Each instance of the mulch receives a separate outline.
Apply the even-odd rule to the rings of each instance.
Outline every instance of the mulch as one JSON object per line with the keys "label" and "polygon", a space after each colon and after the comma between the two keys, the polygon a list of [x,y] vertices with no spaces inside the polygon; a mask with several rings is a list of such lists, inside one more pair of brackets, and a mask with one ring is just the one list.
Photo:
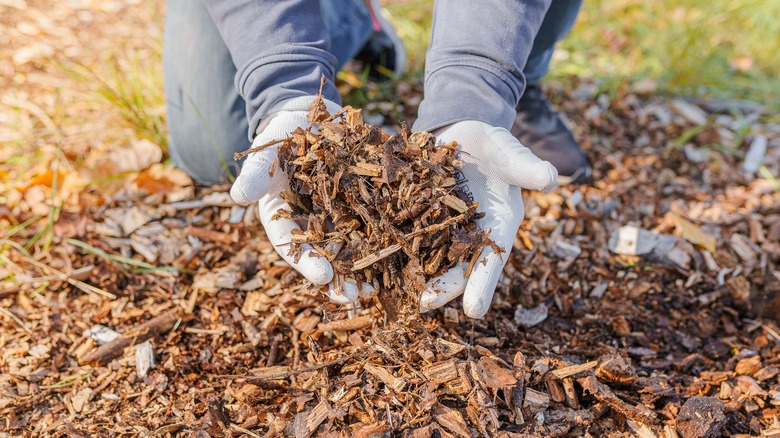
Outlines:
{"label": "mulch", "polygon": [[[593,183],[527,195],[526,216],[488,315],[483,320],[466,319],[457,300],[441,310],[388,322],[377,297],[353,306],[336,306],[283,262],[265,238],[253,210],[231,204],[225,187],[180,187],[158,173],[99,203],[64,208],[54,229],[54,243],[48,251],[28,254],[4,242],[0,273],[0,430],[14,436],[373,436],[639,436],[643,437],[770,436],[780,435],[780,294],[780,192],[775,182],[743,164],[764,145],[764,169],[777,176],[780,151],[780,127],[755,110],[737,116],[712,103],[643,96],[626,91],[611,97],[592,84],[585,81],[553,92],[595,167]],[[21,223],[32,214],[10,207],[0,210],[0,218]],[[44,222],[36,222],[9,240],[23,245]],[[99,193],[87,191],[81,199],[99,199]]]}

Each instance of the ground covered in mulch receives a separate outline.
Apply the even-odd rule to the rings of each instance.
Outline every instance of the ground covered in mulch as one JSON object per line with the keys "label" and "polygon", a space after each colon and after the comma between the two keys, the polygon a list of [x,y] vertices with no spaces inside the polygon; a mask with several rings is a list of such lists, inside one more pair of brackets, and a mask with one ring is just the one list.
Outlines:
{"label": "ground covered in mulch", "polygon": [[[699,102],[643,96],[629,90],[612,97],[585,81],[552,92],[594,163],[593,183],[527,195],[526,216],[488,316],[477,321],[464,317],[457,300],[441,310],[388,323],[376,297],[353,307],[335,305],[286,265],[266,240],[253,210],[231,204],[226,187],[194,188],[178,171],[153,167],[132,177],[125,188],[108,197],[90,188],[77,195],[78,203],[65,205],[53,228],[54,243],[45,252],[23,249],[47,218],[14,228],[33,216],[32,200],[24,192],[46,186],[46,180],[20,187],[14,202],[0,208],[0,220],[8,225],[0,255],[0,431],[16,436],[101,436],[194,434],[198,436],[730,436],[777,436],[780,432],[780,343],[779,328],[780,188],[770,174],[779,174],[780,125],[768,123],[758,107],[731,102]],[[372,106],[366,117],[375,123],[385,120],[400,109]],[[404,85],[400,92],[414,95],[420,87]]]}
{"label": "ground covered in mulch", "polygon": [[[0,57],[0,388],[0,436],[583,436],[780,436],[780,311],[778,261],[780,254],[780,128],[776,114],[748,102],[653,97],[654,84],[644,81],[612,89],[584,80],[549,89],[595,166],[593,183],[527,195],[526,215],[489,314],[478,322],[465,318],[456,299],[445,309],[389,323],[377,297],[352,307],[334,305],[281,261],[264,236],[253,209],[232,205],[227,187],[194,187],[187,176],[165,165],[159,54],[163,7],[159,2],[11,0],[0,2],[0,33],[5,56]],[[413,117],[422,92],[419,82],[400,82],[388,96],[366,104],[365,122],[382,126]],[[368,93],[354,91],[358,75],[339,84],[343,95],[380,96],[383,88],[370,83]]]}

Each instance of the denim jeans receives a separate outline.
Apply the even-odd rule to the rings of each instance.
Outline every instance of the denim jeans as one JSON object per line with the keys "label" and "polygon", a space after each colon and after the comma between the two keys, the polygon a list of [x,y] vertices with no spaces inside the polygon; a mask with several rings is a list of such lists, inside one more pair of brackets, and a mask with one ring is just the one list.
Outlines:
{"label": "denim jeans", "polygon": [[[167,122],[171,138],[169,152],[175,164],[197,181],[203,183],[218,183],[227,182],[238,173],[240,163],[233,161],[232,154],[248,149],[251,145],[247,137],[248,126],[245,103],[236,90],[234,80],[237,71],[227,48],[201,0],[168,0],[164,36],[163,59]],[[372,22],[363,0],[322,0],[322,13],[330,35],[332,51],[341,65],[356,55],[371,34]]]}
{"label": "denim jeans", "polygon": [[582,4],[582,0],[552,0],[551,6],[546,13],[540,29],[534,40],[530,54],[523,71],[527,84],[538,84],[547,73],[556,44],[567,35],[573,26]]}
{"label": "denim jeans", "polygon": [[[251,145],[247,136],[248,126],[245,103],[236,90],[234,80],[237,71],[227,48],[201,0],[167,0],[163,54],[164,79],[168,128],[171,136],[169,152],[176,165],[200,183],[218,183],[227,182],[238,173],[240,163],[233,161],[232,154],[248,149]],[[363,0],[321,0],[321,10],[331,41],[331,51],[341,66],[359,52],[372,33],[372,21]],[[555,44],[571,29],[582,0],[553,0],[535,40],[524,71],[529,83],[537,82],[546,74]]]}

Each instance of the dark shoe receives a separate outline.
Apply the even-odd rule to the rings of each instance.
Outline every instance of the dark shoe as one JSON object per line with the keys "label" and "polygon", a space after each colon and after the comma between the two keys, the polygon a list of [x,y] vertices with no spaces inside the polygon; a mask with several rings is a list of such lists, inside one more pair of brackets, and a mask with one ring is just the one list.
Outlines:
{"label": "dark shoe", "polygon": [[355,56],[356,60],[363,62],[368,69],[369,78],[376,81],[384,81],[396,76],[400,76],[403,71],[406,59],[405,50],[401,40],[390,23],[383,18],[380,12],[380,5],[378,0],[369,0],[367,5],[373,24],[373,32],[369,39],[359,53]]}
{"label": "dark shoe", "polygon": [[571,132],[552,108],[538,84],[528,84],[517,108],[518,113],[514,124],[511,129],[511,133],[524,145],[542,159],[548,161],[555,166],[559,174],[559,184],[578,183],[584,182],[590,178],[592,171],[590,164],[580,145],[574,138]]}

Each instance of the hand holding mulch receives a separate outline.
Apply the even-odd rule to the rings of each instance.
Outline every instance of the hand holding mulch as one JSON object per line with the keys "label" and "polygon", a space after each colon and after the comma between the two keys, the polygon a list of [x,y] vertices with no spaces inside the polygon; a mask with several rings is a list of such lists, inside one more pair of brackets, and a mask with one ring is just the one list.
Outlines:
{"label": "hand holding mulch", "polygon": [[474,221],[479,218],[478,207],[458,186],[457,172],[461,163],[456,157],[456,143],[436,147],[435,137],[427,132],[412,132],[403,125],[399,134],[391,136],[379,128],[365,124],[360,111],[348,106],[331,115],[319,95],[308,109],[309,128],[298,128],[278,145],[279,157],[278,170],[272,165],[272,171],[283,171],[289,176],[289,189],[280,194],[292,209],[278,211],[276,218],[295,220],[304,226],[292,233],[288,254],[300,259],[304,244],[310,244],[333,265],[335,276],[332,286],[338,292],[346,283],[355,282],[365,297],[379,291],[379,300],[392,320],[401,308],[416,313],[420,296],[428,281],[457,264],[470,263],[472,267],[483,248],[491,244],[488,230],[480,230]]}

